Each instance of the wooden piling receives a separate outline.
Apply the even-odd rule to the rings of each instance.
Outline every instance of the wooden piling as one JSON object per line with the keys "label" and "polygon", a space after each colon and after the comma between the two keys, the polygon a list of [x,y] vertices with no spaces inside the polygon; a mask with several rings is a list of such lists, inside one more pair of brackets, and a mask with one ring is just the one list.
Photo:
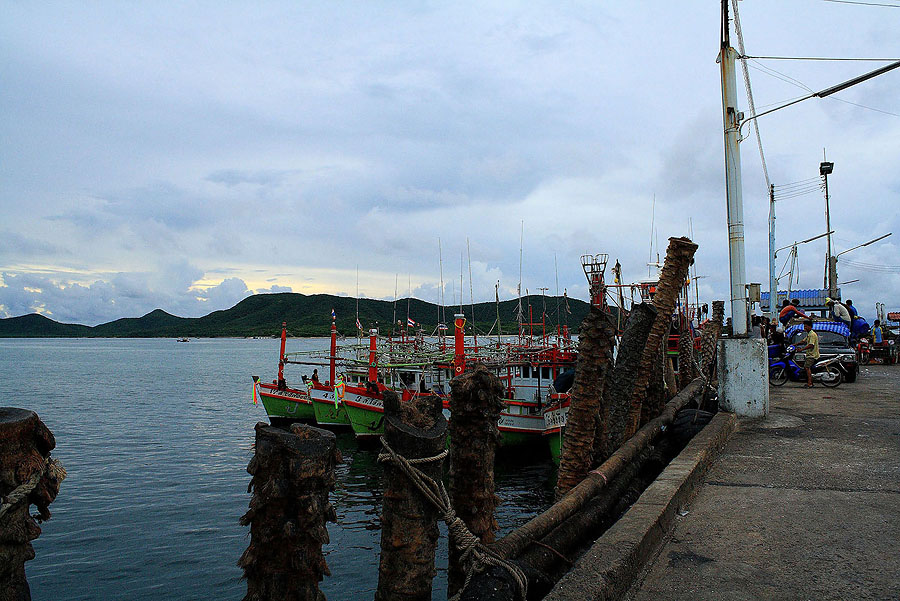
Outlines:
{"label": "wooden piling", "polygon": [[[449,430],[450,434],[450,499],[458,517],[463,521],[470,532],[486,544],[494,542],[494,533],[498,526],[493,512],[500,501],[494,493],[494,460],[499,440],[498,419],[504,405],[501,399],[503,386],[498,377],[482,365],[478,365],[473,371],[466,372],[450,382],[451,389]],[[459,549],[450,544],[448,579],[448,596],[453,596],[463,585],[465,577]]]}
{"label": "wooden piling", "polygon": [[693,344],[693,339],[688,329],[683,329],[679,335],[678,348],[678,389],[680,390],[687,386],[687,384],[699,375],[696,367],[695,356],[695,350]]}
{"label": "wooden piling", "polygon": [[708,322],[702,328],[701,333],[700,366],[703,371],[703,375],[712,381],[712,375],[715,367],[716,345],[723,329],[724,311],[724,301],[718,300],[712,302],[712,315]]}
{"label": "wooden piling", "polygon": [[41,529],[28,509],[33,503],[39,511],[38,519],[42,521],[50,518],[49,505],[57,496],[65,471],[55,459],[50,458],[50,452],[55,446],[55,437],[33,411],[14,408],[0,408],[0,601],[30,601],[31,597],[25,573],[25,562],[36,557],[31,542],[41,534]]}
{"label": "wooden piling", "polygon": [[676,389],[671,361],[667,354],[666,344],[662,343],[657,350],[655,359],[652,364],[651,372],[642,406],[640,426],[643,426],[660,413],[667,402],[669,392]]}
{"label": "wooden piling", "polygon": [[624,435],[626,440],[635,434],[640,424],[642,405],[651,373],[653,363],[658,357],[657,352],[671,326],[671,318],[679,292],[682,290],[694,254],[698,247],[687,238],[673,238],[669,238],[669,244],[653,303],[657,310],[657,315],[648,335],[647,342],[642,355],[641,364],[632,392],[629,414]]}
{"label": "wooden piling", "polygon": [[[429,601],[432,597],[432,581],[436,573],[434,560],[439,533],[437,525],[439,513],[400,468],[390,461],[384,463],[385,487],[383,498],[381,549],[378,586],[375,597],[376,601]],[[385,424],[385,440],[391,450],[410,461],[429,478],[440,480],[443,463],[442,459],[424,461],[420,460],[440,457],[445,449],[448,422],[442,413],[442,401],[436,396],[423,397],[401,404],[398,395],[387,390],[384,394]]]}
{"label": "wooden piling", "polygon": [[251,542],[238,562],[247,581],[247,591],[243,601],[325,601],[318,585],[324,575],[330,575],[322,550],[322,545],[330,542],[325,523],[336,520],[335,512],[327,497],[335,484],[334,466],[341,461],[334,433],[307,425],[293,424],[289,432],[263,423],[257,423],[255,453],[247,468],[252,477],[249,489],[253,492],[248,511],[240,520],[241,525],[250,525]]}
{"label": "wooden piling", "polygon": [[646,425],[633,437],[624,443],[601,465],[590,472],[586,478],[549,509],[497,541],[490,546],[498,555],[507,559],[516,557],[535,540],[540,540],[552,530],[568,519],[599,493],[652,443],[673,420],[676,413],[685,406],[695,401],[704,389],[703,382],[698,378],[670,401],[661,414]]}
{"label": "wooden piling", "polygon": [[[579,349],[575,377],[571,392],[571,399],[556,486],[556,499],[560,498],[583,479],[591,468],[595,447],[603,444],[605,425],[608,420],[608,410],[604,397],[607,380],[607,371],[611,365],[615,331],[614,323],[609,315],[596,306],[592,305],[579,330]],[[595,442],[599,430],[600,439]]]}
{"label": "wooden piling", "polygon": [[603,444],[599,446],[595,459],[595,463],[601,463],[611,456],[624,441],[624,434],[630,411],[632,392],[648,335],[658,312],[652,304],[642,303],[633,306],[626,323],[619,345],[615,365],[607,392],[609,412],[608,425],[605,432],[606,438]]}

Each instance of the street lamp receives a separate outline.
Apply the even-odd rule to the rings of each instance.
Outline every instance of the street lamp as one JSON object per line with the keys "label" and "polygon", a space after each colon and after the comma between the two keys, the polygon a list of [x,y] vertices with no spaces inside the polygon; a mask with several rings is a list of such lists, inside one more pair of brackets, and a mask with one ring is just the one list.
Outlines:
{"label": "street lamp", "polygon": [[837,279],[837,267],[838,257],[846,253],[868,245],[872,244],[888,237],[893,233],[888,233],[877,238],[842,251],[838,253],[834,256],[833,261],[828,262],[830,267],[831,267],[833,263],[833,275],[835,282]]}
{"label": "street lamp", "polygon": [[832,173],[834,165],[833,162],[824,161],[820,163],[820,176],[824,177],[825,193],[825,205],[826,229],[829,233],[827,239],[827,257],[826,268],[829,297],[836,297],[836,289],[834,272],[834,266],[832,258],[832,250],[829,203],[828,182],[828,175]]}

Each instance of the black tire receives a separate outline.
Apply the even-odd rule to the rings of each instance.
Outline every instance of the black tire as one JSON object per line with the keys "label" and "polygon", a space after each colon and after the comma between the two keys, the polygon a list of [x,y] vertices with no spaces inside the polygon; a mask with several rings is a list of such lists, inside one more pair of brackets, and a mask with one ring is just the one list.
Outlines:
{"label": "black tire", "polygon": [[786,369],[782,366],[777,367],[769,369],[769,383],[774,386],[781,386],[785,384],[788,380],[788,375]]}
{"label": "black tire", "polygon": [[833,388],[839,386],[843,380],[843,375],[840,369],[839,369],[833,365],[829,365],[823,370],[821,382],[824,386]]}
{"label": "black tire", "polygon": [[[860,356],[859,363],[863,365],[868,365],[870,361],[870,353],[868,352],[864,352],[860,354]],[[848,379],[848,381],[852,381],[850,380]]]}
{"label": "black tire", "polygon": [[852,383],[856,381],[859,372],[858,368],[846,371],[848,372],[844,376],[844,381],[848,383]]}

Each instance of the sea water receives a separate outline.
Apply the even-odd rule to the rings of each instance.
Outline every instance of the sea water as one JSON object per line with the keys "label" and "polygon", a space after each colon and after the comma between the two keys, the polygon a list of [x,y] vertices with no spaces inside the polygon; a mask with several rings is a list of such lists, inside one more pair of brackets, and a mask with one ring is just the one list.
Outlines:
{"label": "sea water", "polygon": [[[269,380],[276,375],[279,341],[275,339],[195,339],[183,344],[171,339],[0,339],[0,405],[33,409],[56,436],[54,453],[69,473],[51,510],[53,518],[42,525],[43,533],[34,543],[36,558],[25,565],[34,601],[242,599],[246,586],[236,562],[249,543],[249,529],[237,523],[249,503],[247,465],[251,457],[255,423],[267,420],[262,405],[253,406],[251,374]],[[345,460],[337,469],[337,485],[331,496],[338,522],[329,526],[330,542],[323,548],[332,574],[319,585],[329,600],[372,599],[377,584],[382,482],[382,468],[376,463],[377,449],[360,447],[351,433],[340,433],[337,442]],[[496,469],[497,494],[503,501],[496,514],[503,534],[550,506],[555,475],[548,453],[543,449],[525,458],[500,459]],[[442,526],[433,599],[446,599],[447,537]],[[291,339],[288,351],[328,349],[328,339]]]}

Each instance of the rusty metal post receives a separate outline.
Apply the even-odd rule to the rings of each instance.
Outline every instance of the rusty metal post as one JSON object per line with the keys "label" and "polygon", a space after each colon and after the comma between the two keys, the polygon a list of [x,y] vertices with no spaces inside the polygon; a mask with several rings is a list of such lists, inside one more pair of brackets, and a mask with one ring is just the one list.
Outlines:
{"label": "rusty metal post", "polygon": [[[571,402],[566,425],[566,431],[560,461],[556,491],[557,500],[584,478],[592,466],[595,448],[601,441],[595,441],[599,420],[604,427],[608,418],[608,411],[603,400],[608,369],[611,364],[615,332],[614,323],[609,315],[596,306],[592,305],[579,330],[579,349],[575,377],[571,392]],[[601,439],[606,428],[601,427]]]}
{"label": "rusty metal post", "polygon": [[643,351],[640,368],[632,392],[629,414],[624,435],[626,440],[636,432],[640,424],[642,405],[651,373],[653,361],[657,359],[657,353],[671,324],[671,318],[678,295],[682,289],[697,246],[687,238],[670,238],[656,294],[653,299],[653,304],[657,310],[657,314],[649,334]]}
{"label": "rusty metal post", "polygon": [[627,321],[619,344],[615,367],[608,390],[609,417],[605,443],[598,450],[596,462],[602,464],[624,441],[624,434],[630,411],[632,391],[637,378],[643,351],[647,343],[647,337],[656,318],[657,310],[652,304],[642,303],[633,306]]}
{"label": "rusty metal post", "polygon": [[336,520],[334,509],[327,497],[335,484],[334,466],[341,461],[334,433],[302,424],[292,424],[290,432],[259,422],[256,426],[255,453],[246,470],[252,475],[250,488],[253,492],[248,511],[240,520],[241,525],[250,525],[251,542],[238,561],[247,581],[247,592],[243,601],[323,601],[325,597],[317,587],[324,575],[330,575],[321,547],[330,541],[325,522]]}
{"label": "rusty metal post", "polygon": [[[498,526],[493,513],[500,500],[494,493],[494,459],[499,440],[498,421],[503,405],[501,398],[503,386],[499,378],[482,365],[478,365],[475,369],[451,380],[450,419],[450,498],[457,515],[465,524],[470,532],[486,544],[494,542],[494,533]],[[452,545],[449,551],[448,596],[452,597],[463,585],[465,578],[459,550]]]}
{"label": "rusty metal post", "polygon": [[15,408],[0,408],[0,601],[30,601],[31,597],[25,573],[25,562],[36,557],[31,542],[41,534],[41,529],[29,512],[30,504],[36,505],[42,521],[50,518],[49,505],[56,497],[65,471],[56,460],[50,458],[50,452],[55,446],[55,437],[34,412]]}
{"label": "rusty metal post", "polygon": [[[435,552],[439,535],[437,524],[439,513],[402,470],[392,462],[385,462],[385,487],[383,499],[381,550],[378,585],[375,597],[376,601],[429,601],[432,597],[432,582],[435,575]],[[416,400],[402,403],[394,392],[386,391],[384,395],[385,423],[385,441],[394,452],[410,461],[428,477],[437,480],[441,479],[443,462],[440,458],[446,446],[447,419],[442,415],[442,401],[438,396],[420,397]],[[424,462],[418,460],[439,458]]]}

